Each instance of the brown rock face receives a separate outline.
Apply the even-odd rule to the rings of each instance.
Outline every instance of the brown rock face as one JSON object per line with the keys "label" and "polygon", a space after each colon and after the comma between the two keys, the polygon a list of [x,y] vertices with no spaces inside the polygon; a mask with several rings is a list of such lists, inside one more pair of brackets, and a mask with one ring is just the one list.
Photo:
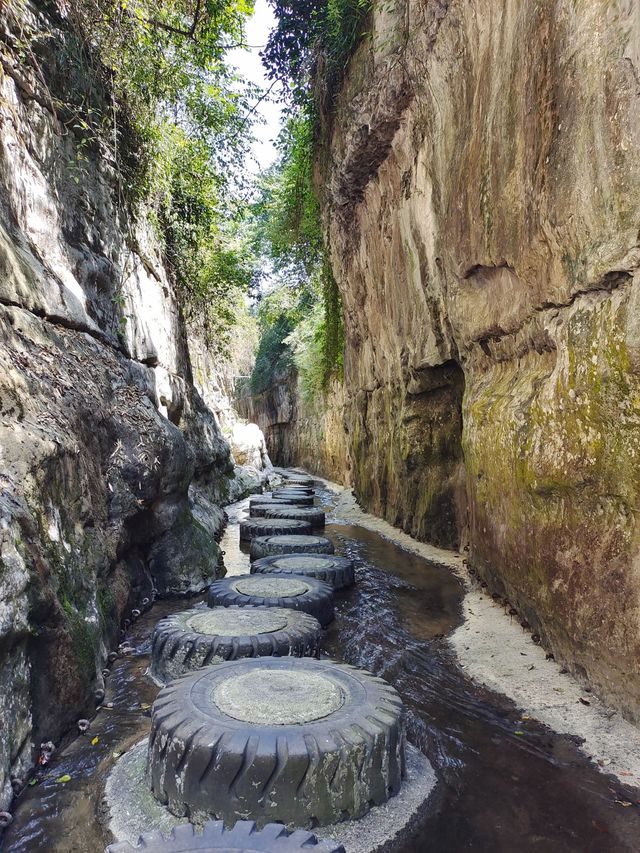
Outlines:
{"label": "brown rock face", "polygon": [[324,126],[326,147],[319,169],[334,272],[344,303],[346,337],[344,411],[352,480],[361,503],[421,537],[444,544],[470,541],[470,560],[498,591],[503,591],[554,652],[634,720],[640,717],[640,534],[637,524],[640,484],[640,17],[634,1],[522,3],[517,0],[406,0],[372,15],[372,39],[362,42],[351,62],[334,113]]}
{"label": "brown rock face", "polygon": [[[635,4],[480,2],[398,3],[395,12],[374,15],[374,41],[362,45],[353,60],[332,126],[325,210],[335,272],[345,303],[347,338],[347,410],[355,485],[366,505],[389,516],[392,504],[402,525],[431,540],[445,542],[468,529],[471,560],[499,591],[504,591],[555,652],[633,717],[640,714],[640,592],[637,518],[640,438],[638,334],[640,191],[640,21]],[[362,176],[363,153],[384,138],[386,149]],[[423,391],[421,382],[444,372],[441,388]],[[467,487],[459,489],[456,465],[463,467]]]}
{"label": "brown rock face", "polygon": [[350,482],[349,463],[347,446],[348,440],[344,423],[344,386],[336,382],[323,399],[310,403],[305,401],[299,391],[297,375],[292,371],[260,395],[241,398],[235,402],[242,416],[258,424],[265,436],[273,463],[282,466],[301,465],[307,470],[346,484]]}

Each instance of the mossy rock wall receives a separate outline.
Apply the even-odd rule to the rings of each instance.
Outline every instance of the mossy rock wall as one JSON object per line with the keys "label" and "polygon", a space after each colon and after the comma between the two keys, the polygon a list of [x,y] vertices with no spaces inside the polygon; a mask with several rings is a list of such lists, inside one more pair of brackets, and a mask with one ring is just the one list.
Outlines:
{"label": "mossy rock wall", "polygon": [[422,538],[442,544],[469,544],[469,560],[496,591],[505,593],[554,654],[632,718],[640,719],[640,544],[637,525],[640,476],[638,358],[640,235],[640,20],[634,3],[523,3],[518,0],[452,0],[435,4],[403,1],[374,9],[370,36],[359,45],[323,125],[318,174],[334,274],[342,295],[346,341],[344,415],[351,480],[362,504]]}
{"label": "mossy rock wall", "polygon": [[[75,113],[72,121],[46,87],[65,81],[63,94],[85,106],[110,104],[110,93],[83,76],[88,91],[73,92],[68,70],[73,42],[53,3],[4,4],[1,10],[0,124],[0,548],[0,811],[8,807],[12,798],[10,776],[26,777],[42,740],[58,742],[64,731],[95,708],[106,654],[120,643],[120,624],[154,595],[201,591],[221,570],[220,550],[215,540],[223,524],[222,500],[233,468],[228,447],[214,416],[193,386],[186,332],[170,278],[163,265],[159,244],[143,215],[134,221],[122,200],[121,177],[114,172],[112,159],[96,141],[86,146]],[[49,35],[37,40],[37,60],[20,49],[24,27]],[[206,506],[206,527],[195,520],[187,490],[201,509]]]}

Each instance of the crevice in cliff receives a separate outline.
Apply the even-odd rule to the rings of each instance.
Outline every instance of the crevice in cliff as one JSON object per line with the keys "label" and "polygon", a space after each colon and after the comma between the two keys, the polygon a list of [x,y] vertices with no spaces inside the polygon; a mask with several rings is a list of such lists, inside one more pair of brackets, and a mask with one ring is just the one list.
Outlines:
{"label": "crevice in cliff", "polygon": [[582,289],[577,291],[566,301],[561,303],[545,302],[534,310],[538,313],[556,309],[560,310],[572,307],[581,298],[600,293],[606,293],[610,294],[614,291],[632,281],[635,269],[629,270],[613,270],[605,274],[599,283],[597,283],[594,287]]}
{"label": "crevice in cliff", "polygon": [[[560,312],[570,309],[577,303],[602,296],[609,296],[614,292],[629,285],[633,280],[636,267],[626,270],[613,270],[605,274],[600,281],[592,287],[579,290],[573,293],[570,298],[562,302],[547,301],[533,308],[533,316],[529,316],[515,328],[507,330],[498,327],[471,340],[471,344],[478,344],[485,355],[498,362],[503,362],[520,358],[532,349],[539,353],[554,351],[556,347],[554,342],[546,329],[533,329],[530,338],[522,341],[508,354],[498,354],[491,349],[491,344],[500,344],[518,338],[528,327],[532,327],[535,318],[547,314],[556,316]],[[485,269],[485,267],[475,267],[471,270]]]}

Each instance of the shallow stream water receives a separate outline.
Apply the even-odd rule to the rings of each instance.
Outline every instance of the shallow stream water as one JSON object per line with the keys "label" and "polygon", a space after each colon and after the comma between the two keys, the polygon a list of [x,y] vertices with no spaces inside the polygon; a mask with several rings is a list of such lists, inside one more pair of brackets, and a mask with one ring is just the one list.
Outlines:
{"label": "shallow stream water", "polygon": [[[640,792],[627,789],[595,770],[568,736],[560,736],[522,715],[507,699],[477,687],[459,667],[445,637],[461,623],[463,588],[451,572],[404,550],[377,534],[332,518],[325,532],[335,543],[337,552],[355,559],[357,584],[336,597],[336,619],[326,634],[325,649],[332,657],[367,668],[394,684],[409,707],[408,738],[428,756],[436,770],[438,783],[412,836],[399,853],[455,853],[469,850],[490,853],[619,853],[640,851]],[[193,606],[193,601],[157,602],[132,628],[126,639],[133,651],[114,662],[104,701],[114,707],[98,711],[87,734],[67,742],[21,796],[14,811],[14,821],[0,844],[3,853],[101,853],[110,839],[101,822],[101,798],[105,779],[116,758],[147,733],[149,708],[158,689],[146,676],[151,631],[156,621],[167,613]],[[237,525],[247,501],[230,509],[230,522],[222,543],[229,575],[248,571],[249,558],[239,546]],[[330,507],[331,494],[321,491],[319,499]]]}

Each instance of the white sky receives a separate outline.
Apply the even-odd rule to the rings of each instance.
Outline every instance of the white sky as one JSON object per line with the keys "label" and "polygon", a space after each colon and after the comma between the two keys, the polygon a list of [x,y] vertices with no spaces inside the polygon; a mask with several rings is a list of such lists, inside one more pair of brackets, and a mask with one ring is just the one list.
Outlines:
{"label": "white sky", "polygon": [[[247,22],[247,43],[251,48],[247,51],[238,49],[231,52],[229,58],[245,79],[260,86],[262,90],[267,90],[270,84],[265,75],[265,71],[259,55],[261,49],[265,46],[269,32],[275,24],[275,19],[267,0],[255,0],[255,14]],[[267,168],[275,161],[277,154],[274,144],[281,126],[281,107],[274,99],[278,99],[279,92],[276,86],[269,97],[259,103],[256,112],[264,119],[264,124],[256,123],[254,127],[254,134],[257,138],[252,147],[252,152],[256,162],[248,162],[248,167],[251,171],[258,172]]]}

